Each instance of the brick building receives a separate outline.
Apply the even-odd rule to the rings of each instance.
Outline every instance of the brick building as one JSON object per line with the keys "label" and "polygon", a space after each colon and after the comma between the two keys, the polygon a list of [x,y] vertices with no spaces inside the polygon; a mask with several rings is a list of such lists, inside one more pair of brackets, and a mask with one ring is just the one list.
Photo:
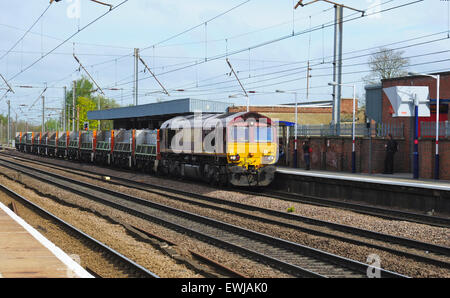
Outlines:
{"label": "brick building", "polygon": [[[430,117],[419,117],[419,177],[431,179],[434,174],[435,146],[435,133],[424,135],[420,127],[428,122],[435,123],[436,117],[437,80],[431,77],[425,76],[408,76],[384,80],[382,82],[382,88],[386,88],[396,86],[428,86],[430,99]],[[382,92],[382,122],[387,123],[395,122],[404,124],[404,147],[400,149],[402,154],[397,154],[397,163],[408,172],[412,172],[412,162],[414,129],[414,117],[392,117],[393,110],[388,98],[384,92]],[[440,74],[440,96],[441,102],[439,108],[439,120],[441,125],[445,125],[445,121],[448,121],[449,117],[448,99],[450,99],[450,72],[441,72],[433,75]],[[450,139],[440,137],[440,178],[450,180]]]}
{"label": "brick building", "polygon": [[[420,129],[429,126],[429,130],[423,130],[419,138],[419,178],[430,179],[434,178],[435,152],[435,132],[434,128],[436,117],[436,80],[426,76],[409,76],[383,80],[378,86],[366,86],[366,117],[371,120],[371,129],[369,135],[357,135],[356,142],[356,171],[364,173],[382,173],[384,169],[386,134],[393,131],[399,146],[399,151],[395,156],[394,167],[396,173],[412,173],[413,169],[414,133],[414,117],[393,117],[394,111],[387,95],[383,92],[383,88],[398,86],[428,86],[430,101],[430,117],[419,117]],[[352,141],[350,136],[318,136],[306,137],[302,136],[298,138],[300,144],[306,139],[310,140],[313,151],[311,155],[311,169],[351,172],[351,151]],[[439,177],[443,180],[450,180],[450,125],[448,124],[449,114],[450,84],[450,72],[441,72],[440,77],[440,138],[439,142],[440,166]],[[347,111],[351,113],[351,105],[343,103],[342,119]],[[302,153],[298,151],[298,167],[304,167]],[[331,119],[331,108],[320,110],[320,112],[329,113],[329,117],[325,123],[329,123]],[[292,166],[293,157],[289,155],[287,163]],[[293,152],[292,140],[289,145],[289,152]],[[319,111],[310,110],[311,115]],[[364,121],[364,116],[360,117],[360,122]],[[383,128],[388,128],[385,132]]]}
{"label": "brick building", "polygon": [[[298,113],[298,121],[299,125],[310,124],[308,125],[317,124],[329,124],[332,119],[332,108],[328,106],[320,106],[317,105],[313,106],[299,106],[297,111]],[[295,106],[288,105],[290,106],[249,106],[250,111],[257,112],[273,119],[279,119],[280,121],[295,122]],[[353,102],[353,98],[343,98],[341,101],[341,122],[352,122]],[[242,112],[246,111],[246,106],[233,106],[228,108],[228,112]],[[357,115],[357,117],[359,122],[364,121],[363,113]],[[356,108],[358,105],[358,99],[356,99],[355,104]]]}

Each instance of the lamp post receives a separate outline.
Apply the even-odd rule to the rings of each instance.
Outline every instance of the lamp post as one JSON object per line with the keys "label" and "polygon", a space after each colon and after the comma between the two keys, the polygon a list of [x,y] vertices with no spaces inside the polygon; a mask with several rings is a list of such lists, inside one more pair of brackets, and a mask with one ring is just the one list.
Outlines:
{"label": "lamp post", "polygon": [[246,97],[246,111],[249,112],[249,98],[248,94],[251,93],[256,93],[256,91],[249,91],[244,94],[242,93],[231,95],[229,95],[228,98],[236,98],[244,96]]}
{"label": "lamp post", "polygon": [[294,156],[293,160],[294,168],[297,168],[298,166],[297,160],[298,156],[298,144],[297,146],[298,140],[298,131],[297,133],[298,127],[298,107],[297,92],[288,92],[281,90],[276,90],[277,93],[281,93],[294,94],[295,96],[295,123],[294,142]]}
{"label": "lamp post", "polygon": [[414,112],[415,116],[414,127],[414,147],[413,174],[413,178],[418,180],[419,176],[419,165],[418,144],[418,122],[419,124],[418,117],[418,107],[419,105],[416,93],[414,96]]}
{"label": "lamp post", "polygon": [[440,87],[440,75],[435,75],[425,74],[413,72],[408,72],[408,75],[413,76],[425,76],[433,78],[437,80],[437,84],[436,97],[437,95],[436,104],[436,128],[435,145],[436,143],[435,152],[435,174],[434,176],[437,181],[439,178],[439,171],[440,167],[439,160],[439,113],[440,93],[439,95]]}
{"label": "lamp post", "polygon": [[247,99],[247,112],[249,112],[249,98],[248,93],[255,93],[255,91],[252,92],[252,91],[247,92],[246,90],[239,79],[227,57],[226,61],[231,70],[230,76],[232,72],[233,73],[235,77],[243,91]]}
{"label": "lamp post", "polygon": [[356,107],[355,109],[356,93],[356,85],[340,84],[339,84],[335,82],[330,82],[332,83],[327,83],[331,86],[338,86],[336,85],[351,87],[353,88],[353,107],[352,126],[352,173],[356,173],[356,162],[355,143],[355,113]]}

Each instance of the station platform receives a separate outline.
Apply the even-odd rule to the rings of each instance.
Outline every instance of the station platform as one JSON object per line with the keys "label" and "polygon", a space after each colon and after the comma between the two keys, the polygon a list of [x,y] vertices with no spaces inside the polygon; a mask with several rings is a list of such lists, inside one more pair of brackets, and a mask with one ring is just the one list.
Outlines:
{"label": "station platform", "polygon": [[2,203],[0,203],[0,277],[7,278],[91,278],[94,277],[59,248],[57,247]]}
{"label": "station platform", "polygon": [[297,168],[277,167],[277,172],[292,175],[298,175],[322,178],[355,181],[361,182],[401,186],[422,188],[439,190],[450,191],[450,181],[417,179],[413,178],[412,174],[408,173],[382,174],[374,174],[354,173],[326,171],[308,170]]}
{"label": "station platform", "polygon": [[400,209],[412,212],[450,217],[450,183],[446,181],[434,180],[413,179],[411,174],[400,173],[391,175],[383,174],[367,174],[310,170],[282,167],[277,167],[274,182],[270,185],[273,190],[308,196],[346,201],[352,201],[359,204],[366,204],[379,207]]}

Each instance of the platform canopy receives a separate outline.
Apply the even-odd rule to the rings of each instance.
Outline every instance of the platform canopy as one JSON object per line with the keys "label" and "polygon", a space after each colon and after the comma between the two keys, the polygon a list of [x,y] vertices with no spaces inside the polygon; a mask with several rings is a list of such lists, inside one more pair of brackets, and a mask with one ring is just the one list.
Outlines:
{"label": "platform canopy", "polygon": [[221,114],[227,112],[228,107],[232,106],[232,103],[195,99],[189,98],[185,98],[134,106],[88,112],[87,116],[89,120],[114,120],[114,129],[122,128],[126,129],[153,128],[158,128],[165,121],[174,117],[179,116],[191,115],[197,112],[208,114]]}

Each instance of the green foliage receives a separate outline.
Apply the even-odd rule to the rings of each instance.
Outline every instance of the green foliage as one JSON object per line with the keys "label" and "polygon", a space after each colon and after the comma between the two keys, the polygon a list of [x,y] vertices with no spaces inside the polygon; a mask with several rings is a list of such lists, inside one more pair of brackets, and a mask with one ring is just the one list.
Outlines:
{"label": "green foliage", "polygon": [[[108,99],[101,95],[93,96],[95,89],[93,83],[89,81],[85,76],[76,81],[76,91],[75,116],[77,112],[77,107],[79,107],[79,130],[82,130],[84,122],[89,122],[89,130],[98,130],[98,120],[92,120],[88,121],[86,112],[96,110],[100,107],[100,110],[121,107],[114,99]],[[69,125],[68,129],[70,130],[72,126],[73,102],[73,91],[70,85],[69,90],[66,94],[66,105],[68,113]],[[112,121],[101,121],[101,130],[112,129]]]}
{"label": "green foliage", "polygon": [[92,130],[97,130],[98,128],[98,122],[94,120],[95,121],[88,121],[87,116],[87,111],[91,111],[96,109],[96,104],[93,99],[88,98],[84,97],[79,97],[78,99],[79,115],[80,119],[79,120],[79,129],[82,130],[84,122],[89,122],[89,129]]}
{"label": "green foliage", "polygon": [[0,115],[0,123],[5,124],[6,124],[8,120],[7,121],[7,116],[5,116],[1,114]]}
{"label": "green foliage", "polygon": [[45,130],[48,131],[53,131],[62,130],[61,125],[58,119],[48,119],[45,123]]}
{"label": "green foliage", "polygon": [[295,211],[295,209],[292,205],[292,207],[289,207],[287,210],[288,213],[291,213]]}

